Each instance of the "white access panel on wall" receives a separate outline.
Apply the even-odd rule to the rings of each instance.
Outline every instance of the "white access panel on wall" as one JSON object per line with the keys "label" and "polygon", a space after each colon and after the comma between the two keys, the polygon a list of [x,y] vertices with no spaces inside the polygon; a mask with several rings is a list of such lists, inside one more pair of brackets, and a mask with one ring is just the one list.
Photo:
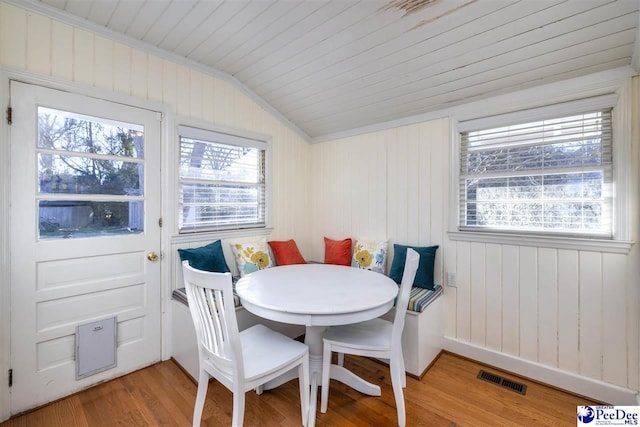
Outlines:
{"label": "white access panel on wall", "polygon": [[117,366],[116,351],[117,346],[116,325],[116,317],[110,318],[77,326],[76,331],[76,380],[84,378]]}

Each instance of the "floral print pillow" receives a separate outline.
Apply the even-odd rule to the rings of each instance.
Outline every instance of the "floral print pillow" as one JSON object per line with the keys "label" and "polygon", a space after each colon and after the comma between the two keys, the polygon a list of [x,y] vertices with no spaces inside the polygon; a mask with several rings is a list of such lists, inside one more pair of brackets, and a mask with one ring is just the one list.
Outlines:
{"label": "floral print pillow", "polygon": [[351,266],[373,271],[384,274],[385,272],[387,253],[388,245],[388,241],[376,241],[356,240],[354,247]]}
{"label": "floral print pillow", "polygon": [[232,243],[231,246],[232,251],[235,257],[236,264],[241,278],[242,277],[255,271],[272,267],[274,264],[271,258],[268,246],[266,240],[253,242],[239,243]]}

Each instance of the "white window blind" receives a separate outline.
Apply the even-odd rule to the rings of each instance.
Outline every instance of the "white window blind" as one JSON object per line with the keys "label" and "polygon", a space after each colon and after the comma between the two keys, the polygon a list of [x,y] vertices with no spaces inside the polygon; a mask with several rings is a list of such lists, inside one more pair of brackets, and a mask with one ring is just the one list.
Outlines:
{"label": "white window blind", "polygon": [[502,125],[486,129],[461,132],[460,154],[459,229],[463,231],[495,231],[612,238],[612,108],[601,108],[587,112],[517,124]]}
{"label": "white window blind", "polygon": [[178,219],[180,218],[179,228],[181,233],[190,232],[266,227],[266,143],[250,139],[212,132],[205,132],[180,126],[180,163],[179,172],[180,190]]}

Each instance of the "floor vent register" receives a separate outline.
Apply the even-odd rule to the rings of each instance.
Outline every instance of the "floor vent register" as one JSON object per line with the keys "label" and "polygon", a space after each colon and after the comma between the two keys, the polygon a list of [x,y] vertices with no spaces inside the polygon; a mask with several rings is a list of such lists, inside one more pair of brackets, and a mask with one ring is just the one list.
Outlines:
{"label": "floor vent register", "polygon": [[526,385],[503,377],[483,370],[480,370],[477,376],[477,378],[497,385],[520,394],[525,395],[526,393],[527,387]]}

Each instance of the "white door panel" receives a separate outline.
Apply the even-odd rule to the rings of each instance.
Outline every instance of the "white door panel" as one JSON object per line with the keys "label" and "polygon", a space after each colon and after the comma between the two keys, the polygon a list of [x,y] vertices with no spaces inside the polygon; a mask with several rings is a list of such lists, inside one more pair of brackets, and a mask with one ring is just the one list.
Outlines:
{"label": "white door panel", "polygon": [[[160,261],[149,261],[146,254],[160,251],[160,230],[158,224],[160,213],[160,123],[155,112],[26,84],[11,82],[13,121],[10,129],[11,165],[11,365],[14,381],[11,390],[11,414],[43,404],[101,381],[119,376],[160,360]],[[75,329],[77,325],[113,316],[117,317],[117,367],[77,381],[75,377]],[[62,138],[54,134],[56,129],[67,134],[86,132],[86,137]],[[43,119],[44,107],[54,110],[50,123]],[[125,130],[119,123],[134,125]]]}

